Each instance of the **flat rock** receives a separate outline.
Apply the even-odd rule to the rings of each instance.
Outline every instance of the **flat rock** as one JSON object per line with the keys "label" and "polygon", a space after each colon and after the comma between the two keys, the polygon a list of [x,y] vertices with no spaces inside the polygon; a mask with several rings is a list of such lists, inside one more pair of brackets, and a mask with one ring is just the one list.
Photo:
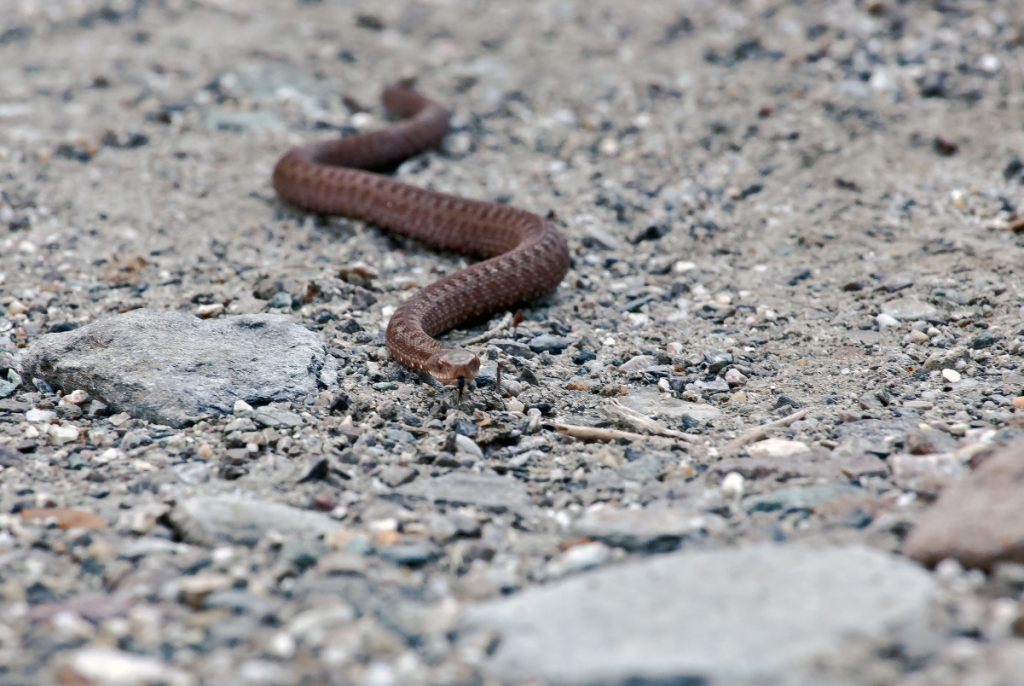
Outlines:
{"label": "flat rock", "polygon": [[909,296],[900,298],[882,304],[882,312],[902,322],[925,319],[932,319],[938,316],[938,309],[931,304]]}
{"label": "flat rock", "polygon": [[824,675],[819,661],[856,639],[884,640],[894,636],[907,637],[908,653],[923,648],[935,584],[926,570],[893,555],[859,546],[814,548],[797,545],[784,546],[760,545],[743,549],[677,553],[640,560],[578,575],[506,598],[466,607],[461,630],[495,632],[500,643],[484,665],[502,680],[520,682],[531,679],[554,684],[801,684],[843,683]]}
{"label": "flat rock", "polygon": [[862,438],[877,446],[889,446],[894,442],[903,438],[908,430],[917,426],[919,422],[909,418],[902,418],[898,419],[868,419],[851,422],[838,425],[834,431],[843,439]]}
{"label": "flat rock", "polygon": [[403,500],[424,500],[456,506],[471,505],[487,510],[498,512],[511,512],[525,517],[535,509],[524,484],[513,478],[487,474],[452,472],[439,477],[418,480],[395,489],[394,493]]}
{"label": "flat rock", "polygon": [[997,562],[1024,563],[1024,441],[1019,441],[992,456],[962,481],[948,486],[912,531],[904,546],[904,554],[932,566],[945,558],[956,558],[966,567],[989,569]]}
{"label": "flat rock", "polygon": [[230,414],[235,401],[241,399],[252,405],[290,401],[319,391],[336,383],[336,361],[330,356],[318,335],[280,315],[246,315],[205,321],[187,314],[142,309],[100,320],[72,331],[45,335],[28,349],[21,364],[27,378],[38,377],[67,392],[82,388],[116,412],[123,411],[135,417],[180,428],[203,417]]}
{"label": "flat rock", "polygon": [[811,509],[818,505],[840,496],[863,494],[863,489],[843,484],[833,485],[801,486],[780,489],[767,493],[748,496],[742,500],[743,507],[749,512],[762,512],[781,511],[785,512]]}
{"label": "flat rock", "polygon": [[934,496],[947,487],[965,477],[969,470],[962,460],[954,454],[946,453],[923,455],[911,455],[903,453],[889,456],[887,461],[892,471],[892,480],[900,488]]}
{"label": "flat rock", "polygon": [[651,417],[681,420],[684,414],[702,423],[718,418],[721,414],[721,410],[714,406],[708,404],[688,402],[666,396],[654,387],[646,387],[621,398],[620,402],[631,409]]}
{"label": "flat rock", "polygon": [[663,507],[639,509],[622,509],[606,507],[583,515],[573,524],[573,532],[602,542],[608,545],[633,550],[643,550],[651,552],[675,550],[686,537],[699,537],[704,531],[724,529],[724,521],[715,515],[690,510]]}
{"label": "flat rock", "polygon": [[339,523],[322,513],[298,509],[284,504],[255,500],[248,500],[226,496],[192,498],[180,503],[170,512],[170,520],[185,542],[211,547],[226,544],[254,545],[271,529],[285,537],[301,537],[314,538],[329,531],[342,528]]}

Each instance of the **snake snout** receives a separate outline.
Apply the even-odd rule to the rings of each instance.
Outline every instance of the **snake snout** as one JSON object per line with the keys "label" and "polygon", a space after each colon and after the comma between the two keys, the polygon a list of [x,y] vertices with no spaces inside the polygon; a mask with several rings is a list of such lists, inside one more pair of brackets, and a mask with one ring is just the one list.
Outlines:
{"label": "snake snout", "polygon": [[480,359],[474,354],[467,350],[454,348],[443,351],[435,357],[429,371],[432,376],[443,383],[458,383],[462,385],[475,378],[480,369]]}

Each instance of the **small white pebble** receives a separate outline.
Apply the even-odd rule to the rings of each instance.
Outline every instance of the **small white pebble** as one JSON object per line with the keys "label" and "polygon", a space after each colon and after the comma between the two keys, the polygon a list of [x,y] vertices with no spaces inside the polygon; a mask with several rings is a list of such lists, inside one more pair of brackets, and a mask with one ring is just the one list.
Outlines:
{"label": "small white pebble", "polygon": [[219,303],[215,303],[211,304],[201,305],[196,309],[196,315],[202,318],[211,318],[224,312],[225,308],[223,304]]}
{"label": "small white pebble", "polygon": [[618,154],[619,150],[619,143],[615,138],[606,137],[599,142],[598,149],[600,153],[607,156],[614,156]]}
{"label": "small white pebble", "polygon": [[506,406],[507,411],[514,413],[523,413],[525,409],[525,405],[520,401],[514,398],[507,401]]}
{"label": "small white pebble", "polygon": [[666,392],[671,392],[671,387],[667,379],[662,378],[658,382],[658,387],[661,391]]}
{"label": "small white pebble", "polygon": [[737,498],[743,495],[744,489],[744,477],[740,474],[736,472],[729,472],[723,479],[720,487],[723,496],[729,498]]}
{"label": "small white pebble", "polygon": [[736,369],[732,368],[727,371],[724,378],[730,387],[735,387],[745,385],[748,378]]}
{"label": "small white pebble", "polygon": [[673,266],[673,272],[677,273],[677,274],[686,272],[696,268],[697,265],[691,261],[676,261]]}
{"label": "small white pebble", "polygon": [[235,401],[233,408],[233,414],[238,417],[251,417],[253,413],[253,407],[241,399]]}
{"label": "small white pebble", "polygon": [[28,307],[18,300],[13,300],[8,306],[7,311],[8,316],[14,316],[28,312]]}
{"label": "small white pebble", "polygon": [[353,114],[350,118],[350,124],[357,129],[364,129],[372,127],[375,121],[373,116],[371,114],[363,112]]}
{"label": "small white pebble", "polygon": [[674,354],[679,354],[684,350],[682,343],[673,341],[667,344],[666,347],[667,352]]}
{"label": "small white pebble", "polygon": [[914,330],[909,335],[910,340],[915,343],[924,343],[929,340],[929,336],[924,332]]}
{"label": "small white pebble", "polygon": [[86,402],[89,397],[88,393],[82,389],[76,389],[62,398],[62,402],[68,404],[80,405]]}
{"label": "small white pebble", "polygon": [[960,373],[953,369],[945,369],[941,372],[944,379],[951,383],[956,383],[960,381],[962,377]]}
{"label": "small white pebble", "polygon": [[880,330],[889,327],[899,326],[900,322],[892,316],[885,313],[881,313],[876,316],[876,322]]}
{"label": "small white pebble", "polygon": [[389,318],[394,315],[395,311],[396,311],[396,307],[390,305],[382,307],[381,313],[384,318]]}

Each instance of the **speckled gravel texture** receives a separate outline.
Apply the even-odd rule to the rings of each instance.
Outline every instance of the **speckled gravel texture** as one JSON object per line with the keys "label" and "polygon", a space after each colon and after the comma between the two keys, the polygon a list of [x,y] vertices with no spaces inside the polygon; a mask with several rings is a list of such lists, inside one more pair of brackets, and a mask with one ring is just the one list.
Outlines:
{"label": "speckled gravel texture", "polygon": [[[745,627],[743,582],[690,567],[686,553],[823,549],[856,580],[864,545],[884,555],[878,573],[918,584],[899,621],[928,619],[913,641],[886,633],[871,582],[848,581],[846,601],[866,608],[851,640],[826,590],[788,620],[781,609],[755,622],[803,622],[799,633],[768,626],[757,645],[825,627],[819,677],[800,682],[791,666],[754,663],[751,683],[710,661],[694,673],[649,671],[636,652],[608,647],[607,683],[682,683],[1019,684],[1024,664],[1024,559],[994,558],[967,572],[953,559],[929,571],[899,554],[904,541],[943,490],[1024,432],[1024,290],[1024,162],[1024,11],[1013,1],[686,2],[423,0],[136,0],[132,2],[17,0],[0,3],[0,348],[0,568],[0,684],[487,684],[522,680],[524,654],[497,629],[475,633],[462,617],[490,626],[490,606],[559,582],[580,596],[588,574],[631,574],[663,559],[694,585],[714,584],[725,626]],[[490,365],[464,399],[391,361],[382,342],[387,318],[411,292],[466,263],[347,219],[305,215],[278,202],[269,181],[274,163],[291,145],[386,123],[378,98],[383,85],[407,77],[453,112],[446,142],[393,171],[409,183],[549,214],[569,241],[574,263],[556,294],[525,307],[523,323],[473,347]],[[172,429],[17,374],[24,349],[45,336],[142,307],[212,318],[272,312],[318,333],[337,364],[339,382],[313,394]],[[587,646],[569,644],[564,654],[538,658],[534,683],[595,683]],[[627,595],[593,599],[611,626],[632,607]],[[574,439],[575,426],[627,433],[610,442]],[[499,325],[498,314],[447,335],[457,342]],[[765,598],[802,597],[767,573]],[[560,626],[573,633],[573,608],[554,610]],[[622,625],[654,632],[642,615]],[[627,592],[607,580],[601,593]]]}

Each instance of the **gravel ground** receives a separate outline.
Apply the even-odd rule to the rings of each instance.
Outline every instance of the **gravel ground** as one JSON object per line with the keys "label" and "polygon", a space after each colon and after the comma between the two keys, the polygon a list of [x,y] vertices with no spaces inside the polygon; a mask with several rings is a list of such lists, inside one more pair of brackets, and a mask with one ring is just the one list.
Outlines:
{"label": "gravel ground", "polygon": [[[1024,430],[1023,152],[1024,12],[1012,1],[491,2],[487,0],[15,0],[0,4],[0,392],[0,677],[2,684],[967,684],[1024,684],[1024,514]],[[448,336],[471,339],[487,365],[466,399],[391,362],[382,343],[387,319],[411,292],[465,263],[352,220],[304,215],[279,203],[269,183],[274,162],[293,144],[380,125],[380,88],[406,76],[454,112],[446,142],[394,171],[408,183],[552,214],[569,241],[574,263],[559,290],[512,327],[503,312]]]}

